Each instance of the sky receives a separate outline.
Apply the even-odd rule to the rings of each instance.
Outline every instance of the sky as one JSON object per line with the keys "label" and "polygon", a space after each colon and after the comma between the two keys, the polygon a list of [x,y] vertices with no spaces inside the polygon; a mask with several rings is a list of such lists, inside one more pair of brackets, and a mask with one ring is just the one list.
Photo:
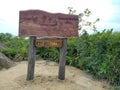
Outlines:
{"label": "sky", "polygon": [[63,13],[68,14],[68,7],[72,7],[76,10],[76,14],[83,12],[87,7],[92,13],[90,19],[94,21],[96,18],[100,18],[100,20],[96,25],[98,29],[98,30],[102,31],[104,29],[109,29],[113,28],[114,31],[120,31],[120,14],[119,10],[120,6],[120,0],[0,0],[0,33],[12,33],[12,34],[17,36],[18,35],[19,27],[19,11],[24,10],[28,10],[33,9],[41,10],[54,13]]}

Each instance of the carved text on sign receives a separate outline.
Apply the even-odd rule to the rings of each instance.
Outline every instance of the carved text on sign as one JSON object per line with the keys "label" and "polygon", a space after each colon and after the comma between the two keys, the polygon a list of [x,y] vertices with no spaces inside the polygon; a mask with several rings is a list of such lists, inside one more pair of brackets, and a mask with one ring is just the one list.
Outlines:
{"label": "carved text on sign", "polygon": [[55,47],[62,48],[62,40],[35,40],[35,46],[38,47]]}

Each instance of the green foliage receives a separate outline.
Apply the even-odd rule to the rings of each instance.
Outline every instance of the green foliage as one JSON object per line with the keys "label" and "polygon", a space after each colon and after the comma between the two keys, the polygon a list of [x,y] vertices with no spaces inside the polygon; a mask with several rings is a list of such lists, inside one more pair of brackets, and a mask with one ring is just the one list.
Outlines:
{"label": "green foliage", "polygon": [[[106,31],[105,29],[104,31],[100,33],[101,32],[97,32],[94,34],[90,35],[85,31],[80,37],[76,38],[72,38],[67,40],[67,49],[66,64],[74,66],[83,70],[91,74],[96,78],[101,79],[105,79],[109,81],[112,85],[120,85],[120,33],[113,33],[111,28],[111,30]],[[59,50],[54,48],[44,49],[46,48],[39,48],[37,52],[42,58],[51,60],[55,61],[54,60],[58,62],[59,56]]]}
{"label": "green foliage", "polygon": [[80,68],[90,73],[95,77],[101,79],[107,79],[111,84],[116,85],[120,85],[120,54],[120,33],[112,33],[112,30],[106,31],[105,30],[101,33],[98,32],[98,33],[91,35],[89,35],[85,32],[79,39],[76,45],[77,51],[77,63],[75,65]]}
{"label": "green foliage", "polygon": [[11,59],[14,59],[15,55],[17,54],[15,49],[7,48],[8,49],[4,49],[0,51],[5,54],[5,55]]}
{"label": "green foliage", "polygon": [[[75,46],[77,45],[75,44],[77,41],[77,39],[75,38],[71,38],[67,40],[67,53],[66,60],[66,64],[71,65],[75,65],[76,58],[77,54],[77,50]],[[71,55],[72,55],[72,56],[71,57]]]}
{"label": "green foliage", "polygon": [[9,33],[0,33],[0,42],[5,42],[10,40],[14,37]]}
{"label": "green foliage", "polygon": [[96,24],[99,20],[100,22],[100,18],[98,18],[93,21],[89,20],[89,19],[92,14],[92,13],[87,7],[82,13],[76,14],[76,9],[75,11],[72,7],[68,7],[69,13],[69,14],[73,15],[74,14],[78,15],[79,19],[79,26],[78,30],[82,31],[91,30],[95,31],[96,33],[97,29]]}
{"label": "green foliage", "polygon": [[46,59],[53,61],[54,61],[58,62],[59,58],[59,49],[55,48],[47,48],[41,47],[43,48],[37,48],[36,46],[36,54],[40,56],[41,58]]}
{"label": "green foliage", "polygon": [[[66,64],[74,66],[83,70],[93,75],[95,78],[100,79],[105,79],[115,86],[120,85],[120,33],[118,32],[114,32],[113,34],[112,29],[110,30],[105,30],[102,32],[97,32],[94,34],[90,35],[85,31],[80,37],[76,38],[71,38],[67,40],[67,49]],[[25,60],[28,56],[28,45],[29,40],[24,38],[13,37],[9,40],[1,40],[3,41],[6,46],[7,44],[8,48],[1,51],[3,52],[3,53],[12,59],[17,55],[21,55]],[[36,54],[41,57],[41,58],[58,62],[59,60],[59,49],[57,48],[37,48],[36,46]]]}
{"label": "green foliage", "polygon": [[23,60],[27,59],[28,55],[28,42],[29,40],[24,38],[14,37],[10,34],[6,33],[7,34],[0,34],[0,38],[1,37],[0,39],[8,48],[1,50],[2,54],[3,53],[11,59],[14,59],[17,54],[18,56],[18,54],[22,57],[24,58],[22,58]]}
{"label": "green foliage", "polygon": [[120,90],[120,86],[115,86],[114,85],[113,90]]}

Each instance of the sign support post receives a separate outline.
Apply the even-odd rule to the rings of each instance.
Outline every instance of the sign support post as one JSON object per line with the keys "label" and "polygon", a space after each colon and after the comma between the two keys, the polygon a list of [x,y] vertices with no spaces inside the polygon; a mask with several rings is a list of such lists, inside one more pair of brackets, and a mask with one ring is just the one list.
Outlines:
{"label": "sign support post", "polygon": [[[40,47],[55,47],[60,48],[59,65],[58,79],[63,80],[65,79],[65,72],[66,56],[67,46],[66,41],[67,43],[67,38],[73,37],[77,37],[78,35],[78,21],[79,23],[78,15],[73,15],[58,13],[51,13],[39,10],[28,10],[26,11],[20,11],[19,14],[19,36],[22,37],[30,37],[29,51],[28,60],[27,81],[28,80],[32,80],[34,77],[35,58],[35,46]],[[40,39],[37,39],[36,41],[36,37],[40,37]]]}
{"label": "sign support post", "polygon": [[63,45],[61,49],[60,47],[60,52],[59,65],[59,72],[58,79],[63,80],[65,79],[65,70],[66,58],[67,44],[67,39],[65,37],[63,40]]}
{"label": "sign support post", "polygon": [[28,61],[28,65],[27,76],[27,80],[32,80],[34,77],[34,73],[35,59],[35,48],[34,44],[35,40],[36,37],[32,36],[30,36],[30,40],[29,49]]}

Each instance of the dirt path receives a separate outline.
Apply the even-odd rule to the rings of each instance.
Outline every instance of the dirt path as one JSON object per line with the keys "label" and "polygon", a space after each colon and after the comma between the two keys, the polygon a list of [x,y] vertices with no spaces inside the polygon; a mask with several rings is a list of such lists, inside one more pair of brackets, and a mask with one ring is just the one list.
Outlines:
{"label": "dirt path", "polygon": [[27,66],[27,62],[25,61],[17,63],[17,65],[7,70],[4,70],[6,69],[0,71],[0,90],[110,90],[104,87],[107,85],[102,82],[98,81],[97,81],[93,79],[88,75],[87,75],[82,71],[73,67],[67,66],[66,67],[66,79],[62,81],[57,79],[58,71],[58,64],[57,64],[54,62],[47,62],[43,60],[38,60],[40,61],[36,61],[35,68],[35,76],[34,80],[28,81],[26,81]]}

